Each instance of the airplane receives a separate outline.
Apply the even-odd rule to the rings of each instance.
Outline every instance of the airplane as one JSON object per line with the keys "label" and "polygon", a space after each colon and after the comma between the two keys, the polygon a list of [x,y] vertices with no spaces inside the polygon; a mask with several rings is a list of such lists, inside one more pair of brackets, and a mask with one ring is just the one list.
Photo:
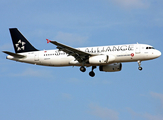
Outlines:
{"label": "airplane", "polygon": [[138,69],[142,71],[141,62],[144,61],[149,60],[157,58],[161,56],[161,52],[150,45],[144,44],[124,44],[122,45],[104,46],[89,47],[75,48],[71,47],[58,42],[47,39],[47,43],[51,43],[55,45],[57,49],[53,50],[43,50],[41,51],[35,48],[21,33],[17,28],[9,28],[15,52],[16,53],[5,51],[1,51],[9,55],[6,58],[10,60],[38,65],[47,66],[59,67],[68,66],[79,66],[81,72],[85,72],[86,71],[86,67],[92,67],[92,69],[89,73],[90,76],[94,78],[95,74],[93,70],[98,66],[100,71],[108,72],[112,72],[121,71],[123,62],[138,62]]}

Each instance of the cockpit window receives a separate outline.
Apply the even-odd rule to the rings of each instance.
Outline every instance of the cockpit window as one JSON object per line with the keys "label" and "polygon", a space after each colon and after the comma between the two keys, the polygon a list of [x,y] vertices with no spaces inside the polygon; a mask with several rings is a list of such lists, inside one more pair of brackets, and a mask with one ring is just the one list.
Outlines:
{"label": "cockpit window", "polygon": [[146,49],[156,49],[153,47],[146,47]]}

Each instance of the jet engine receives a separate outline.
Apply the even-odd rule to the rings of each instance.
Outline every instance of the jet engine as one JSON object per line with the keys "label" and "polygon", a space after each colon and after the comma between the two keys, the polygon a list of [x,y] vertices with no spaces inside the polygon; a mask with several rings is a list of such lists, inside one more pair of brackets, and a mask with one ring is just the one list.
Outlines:
{"label": "jet engine", "polygon": [[95,64],[108,63],[115,60],[115,57],[112,55],[100,55],[96,56],[93,56],[89,58],[89,63],[91,64]]}
{"label": "jet engine", "polygon": [[120,63],[116,63],[107,65],[101,66],[99,66],[99,70],[101,71],[108,72],[112,72],[121,71],[122,67],[122,64]]}

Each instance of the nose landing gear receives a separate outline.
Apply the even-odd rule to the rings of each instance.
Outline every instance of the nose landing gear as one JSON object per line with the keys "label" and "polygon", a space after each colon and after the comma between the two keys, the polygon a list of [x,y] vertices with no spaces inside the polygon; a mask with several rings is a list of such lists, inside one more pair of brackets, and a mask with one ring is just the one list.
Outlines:
{"label": "nose landing gear", "polygon": [[141,72],[142,68],[141,65],[141,61],[139,60],[137,61],[139,66],[138,68]]}

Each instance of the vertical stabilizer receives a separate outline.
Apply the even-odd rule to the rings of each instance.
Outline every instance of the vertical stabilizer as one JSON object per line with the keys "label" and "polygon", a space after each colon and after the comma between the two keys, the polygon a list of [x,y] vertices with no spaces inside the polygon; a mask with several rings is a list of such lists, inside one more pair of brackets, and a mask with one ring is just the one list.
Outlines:
{"label": "vertical stabilizer", "polygon": [[11,37],[13,42],[14,50],[15,48],[15,53],[29,52],[32,51],[39,51],[37,49],[33,47],[25,37],[21,34],[17,28],[11,28],[9,29],[10,31]]}

